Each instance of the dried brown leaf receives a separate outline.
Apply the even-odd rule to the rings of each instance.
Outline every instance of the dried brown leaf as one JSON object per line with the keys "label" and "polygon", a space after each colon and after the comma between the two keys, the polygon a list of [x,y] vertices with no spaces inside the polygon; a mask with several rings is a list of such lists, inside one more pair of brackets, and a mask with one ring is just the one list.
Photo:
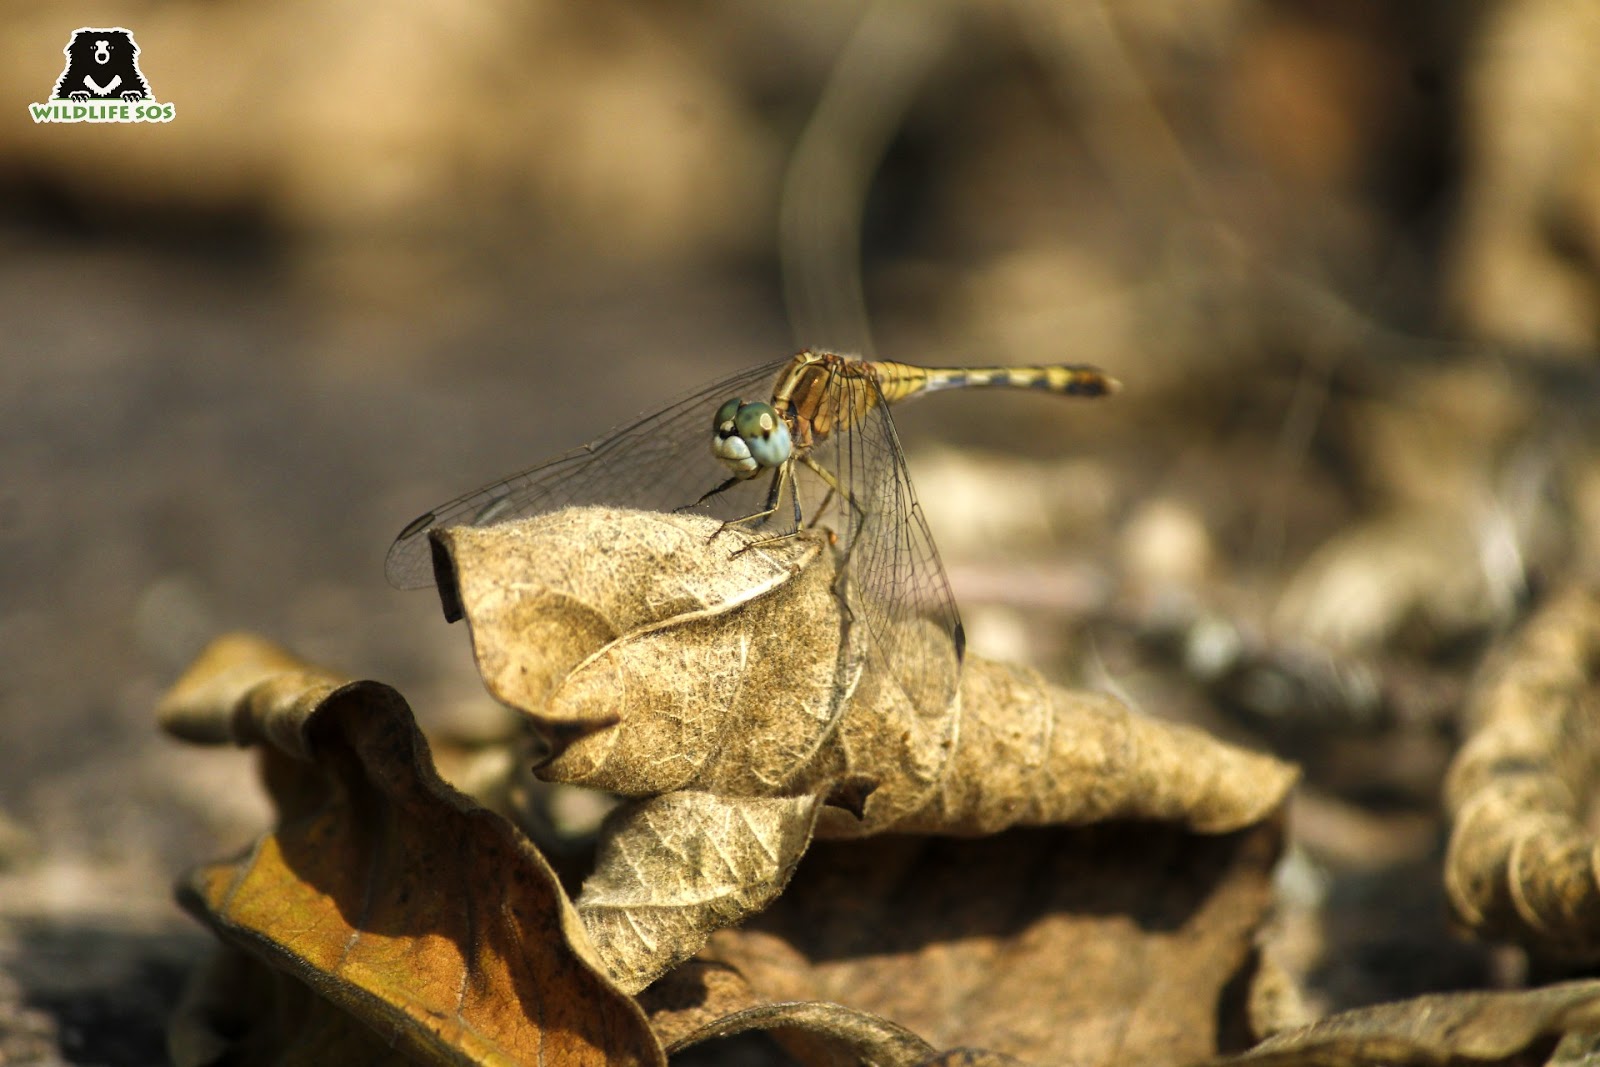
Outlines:
{"label": "dried brown leaf", "polygon": [[[814,820],[819,837],[853,837],[893,830],[970,835],[992,833],[1013,825],[1127,819],[1169,819],[1206,833],[1226,833],[1267,819],[1282,803],[1295,772],[1276,760],[1219,743],[1201,732],[1141,717],[1110,697],[1054,688],[1033,672],[969,658],[953,705],[928,700],[946,687],[936,676],[911,693],[839,602],[833,550],[821,534],[739,549],[741,535],[704,518],[587,507],[485,528],[459,527],[437,534],[446,571],[443,596],[467,617],[484,681],[498,699],[525,712],[558,750],[540,776],[647,797],[675,789],[721,797],[731,810],[761,799],[828,798],[834,807],[795,805],[787,840],[803,852]],[[759,907],[777,893],[797,852],[764,849],[736,818],[722,817],[742,838],[712,840],[699,829],[632,826],[643,809],[629,809],[610,822],[608,833],[635,835],[634,857],[650,856],[648,918],[607,910],[611,930],[590,929],[619,985],[635,991],[695,951],[711,931]],[[695,865],[708,848],[727,852],[726,866],[760,875],[739,899],[721,889],[712,909],[691,889],[701,876]],[[929,647],[928,663],[954,665],[949,637],[909,622],[899,648]],[[685,909],[675,947],[647,936],[620,941],[612,932],[636,921],[653,931],[672,906]],[[595,919],[586,889],[578,904],[587,921]],[[595,886],[612,881],[603,861]],[[651,951],[616,953],[628,943]]]}
{"label": "dried brown leaf", "polygon": [[1244,1054],[1212,1061],[1207,1067],[1363,1067],[1377,1063],[1390,1067],[1542,1063],[1565,1034],[1591,1032],[1600,1024],[1600,981],[1590,980],[1514,992],[1463,993],[1432,995],[1340,1013],[1304,1028],[1274,1036]]}
{"label": "dried brown leaf", "polygon": [[831,552],[809,537],[733,553],[714,522],[698,517],[587,508],[482,529],[461,527],[442,533],[483,675],[493,695],[524,712],[564,748],[541,776],[645,797],[676,788],[758,798],[833,791],[840,782],[871,783],[861,818],[825,812],[819,833],[856,835],[905,828],[960,834],[993,832],[1010,825],[1130,818],[1176,819],[1205,832],[1223,832],[1252,824],[1277,809],[1295,775],[1281,762],[1223,744],[1198,731],[1143,718],[1111,698],[1052,687],[1035,673],[968,658],[956,704],[932,708],[909,699],[886,670],[864,670],[866,635],[840,616]]}
{"label": "dried brown leaf", "polygon": [[1271,875],[1281,844],[1281,820],[1234,833],[1204,837],[1169,824],[1109,822],[1090,827],[1017,828],[992,837],[965,839],[892,835],[868,841],[822,842],[812,848],[783,897],[741,929],[718,933],[700,958],[731,966],[761,996],[772,1001],[833,1001],[906,1027],[939,1048],[972,1047],[1040,1064],[1182,1064],[1248,1044],[1246,991],[1255,966],[1254,941],[1272,903]]}
{"label": "dried brown leaf", "polygon": [[696,1037],[721,1018],[765,1002],[735,968],[713,961],[694,959],[682,965],[638,995],[638,1000],[647,1013],[657,1037],[670,1053],[695,1043]]}
{"label": "dried brown leaf", "polygon": [[812,1001],[773,1002],[757,994],[736,970],[716,962],[695,960],[677,969],[641,994],[640,1001],[649,1013],[654,1029],[670,1053],[692,1045],[752,1030],[771,1031],[807,1064],[849,1067],[862,1063],[880,1065],[924,1063],[934,1051],[923,1039],[886,1019],[836,1003]]}
{"label": "dried brown leaf", "polygon": [[1470,733],[1446,778],[1446,802],[1454,820],[1444,879],[1453,906],[1461,921],[1482,936],[1508,938],[1548,952],[1591,959],[1600,958],[1600,845],[1585,820],[1600,777],[1600,596],[1591,588],[1573,588],[1538,612],[1486,673],[1475,690]]}
{"label": "dried brown leaf", "polygon": [[[1197,728],[1143,716],[1112,696],[1052,686],[1033,670],[969,657],[961,674],[959,731],[950,757],[936,782],[893,782],[919,802],[872,821],[877,793],[868,801],[868,820],[847,823],[838,812],[825,812],[819,835],[854,836],[885,830],[959,834],[992,833],[1011,826],[1092,823],[1110,819],[1167,820],[1201,833],[1226,833],[1261,822],[1282,805],[1296,779],[1296,769],[1273,758],[1223,743]],[[857,715],[841,725],[841,742],[857,775],[884,777],[875,761],[894,758],[896,737],[871,715]]]}
{"label": "dried brown leaf", "polygon": [[684,958],[681,945],[702,943],[705,931],[718,929],[766,906],[783,888],[810,841],[820,799],[815,797],[727,799],[699,791],[681,791],[633,803],[613,813],[603,831],[594,873],[585,881],[577,909],[602,960],[627,960],[630,975],[658,975]]}
{"label": "dried brown leaf", "polygon": [[[237,859],[198,868],[179,888],[180,901],[220,935],[284,977],[272,1002],[255,1006],[250,1033],[240,1044],[241,1063],[297,1062],[299,1034],[276,1013],[316,1022],[318,1047],[366,1047],[371,1030],[388,1050],[429,1064],[662,1063],[662,1054],[636,1004],[607,983],[595,967],[582,925],[544,860],[513,826],[440,781],[407,706],[395,691],[374,682],[342,682],[254,638],[235,636],[214,642],[162,702],[160,719],[182,737],[258,744],[265,778],[279,812],[278,826]],[[309,1003],[289,993],[302,985],[315,994]]]}
{"label": "dried brown leaf", "polygon": [[703,518],[596,509],[572,509],[529,521],[449,529],[436,536],[449,552],[481,675],[495,698],[524,712],[561,749],[540,776],[640,797],[689,788],[728,795],[769,796],[804,790],[792,787],[796,771],[815,750],[843,708],[838,615],[808,611],[806,605],[827,596],[831,571],[806,565],[823,555],[816,539],[800,538],[735,554],[737,533],[709,542],[718,525]]}
{"label": "dried brown leaf", "polygon": [[723,1017],[711,1026],[692,1036],[696,1042],[756,1030],[767,1031],[799,1055],[803,1062],[824,1067],[853,1067],[864,1062],[879,1067],[910,1067],[925,1060],[935,1050],[918,1035],[879,1016],[830,1002],[801,1002],[765,1003]]}

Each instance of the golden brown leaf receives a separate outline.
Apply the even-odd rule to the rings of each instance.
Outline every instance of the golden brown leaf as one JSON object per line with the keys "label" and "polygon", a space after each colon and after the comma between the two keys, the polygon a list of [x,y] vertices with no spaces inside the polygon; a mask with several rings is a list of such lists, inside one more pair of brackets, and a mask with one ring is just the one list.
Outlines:
{"label": "golden brown leaf", "polygon": [[1476,689],[1471,730],[1448,775],[1445,797],[1454,822],[1444,876],[1451,901],[1460,921],[1483,936],[1508,938],[1549,952],[1592,959],[1600,956],[1600,843],[1585,823],[1600,769],[1600,601],[1594,589],[1575,588],[1543,608],[1503,652]]}
{"label": "golden brown leaf", "polygon": [[351,1016],[289,974],[264,967],[242,951],[219,945],[214,955],[190,976],[185,996],[169,1026],[169,1051],[176,1067],[208,1067],[220,1063],[271,1063],[275,1067],[319,1067],[329,1064],[352,1067],[377,1067],[395,1062],[396,1051],[377,1031],[355,1023]]}
{"label": "golden brown leaf", "polygon": [[[662,1055],[635,1003],[610,986],[593,965],[583,927],[543,858],[512,825],[441,782],[405,703],[392,689],[373,682],[343,683],[252,637],[230,637],[215,642],[168,695],[159,714],[182,737],[257,744],[280,822],[240,858],[199,868],[180,887],[180,900],[225,939],[296,982],[276,984],[281,995],[261,1009],[245,1063],[296,1062],[297,1031],[280,1027],[276,1010],[318,1022],[319,1046],[368,1041],[362,1023],[382,1044],[417,1061],[445,1064],[580,1063],[662,1063]],[[302,983],[345,1018],[282,994]]]}
{"label": "golden brown leaf", "polygon": [[[558,751],[540,776],[647,797],[671,790],[721,798],[720,820],[737,836],[711,837],[709,821],[678,828],[659,818],[634,826],[651,807],[627,809],[610,821],[607,834],[631,836],[630,870],[614,877],[603,861],[591,885],[650,884],[639,915],[608,906],[602,932],[586,891],[577,904],[621,987],[635,991],[696,950],[710,932],[760,907],[777,893],[815,825],[819,837],[854,837],[894,830],[966,835],[993,833],[1009,826],[1124,819],[1170,820],[1209,834],[1255,825],[1278,809],[1295,777],[1292,768],[1185,728],[1138,716],[1113,698],[1052,687],[1031,671],[968,659],[953,704],[929,699],[946,688],[938,673],[955,662],[948,636],[913,619],[896,645],[903,653],[926,649],[932,675],[909,687],[838,600],[834,553],[820,534],[734,550],[744,536],[703,518],[588,507],[486,528],[457,528],[441,532],[447,604],[459,604],[470,625],[482,676],[496,698],[525,712]],[[695,888],[707,850],[726,854],[718,862],[756,877],[739,896],[719,886],[716,907],[708,907]],[[776,851],[747,829],[787,809],[793,822]],[[614,933],[632,924],[656,932],[675,906],[675,945],[652,935],[620,939]]]}

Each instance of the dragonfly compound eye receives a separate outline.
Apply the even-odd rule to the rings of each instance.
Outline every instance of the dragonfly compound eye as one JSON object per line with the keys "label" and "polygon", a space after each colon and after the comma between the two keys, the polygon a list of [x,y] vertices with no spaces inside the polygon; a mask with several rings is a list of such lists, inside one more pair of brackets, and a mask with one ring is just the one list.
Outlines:
{"label": "dragonfly compound eye", "polygon": [[773,406],[763,401],[741,405],[735,418],[738,434],[748,446],[751,455],[762,468],[775,468],[788,460],[792,452],[792,444],[788,428]]}
{"label": "dragonfly compound eye", "polygon": [[723,403],[717,410],[713,422],[713,432],[720,437],[731,436],[735,431],[735,420],[743,401],[736,398]]}
{"label": "dragonfly compound eye", "polygon": [[722,404],[715,414],[711,444],[713,454],[740,478],[752,477],[763,468],[760,462],[752,456],[750,447],[739,432],[738,417],[741,408],[747,406],[741,399],[732,399]]}

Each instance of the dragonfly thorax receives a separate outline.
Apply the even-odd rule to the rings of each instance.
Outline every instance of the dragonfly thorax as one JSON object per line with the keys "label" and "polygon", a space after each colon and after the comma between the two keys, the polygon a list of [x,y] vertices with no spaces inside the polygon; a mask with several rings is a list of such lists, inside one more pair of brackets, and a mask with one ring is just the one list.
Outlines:
{"label": "dragonfly thorax", "polygon": [[742,478],[752,477],[761,472],[779,467],[791,457],[793,448],[788,426],[772,405],[764,402],[745,403],[740,399],[733,399],[724,403],[717,411],[713,428],[712,451],[734,474]]}

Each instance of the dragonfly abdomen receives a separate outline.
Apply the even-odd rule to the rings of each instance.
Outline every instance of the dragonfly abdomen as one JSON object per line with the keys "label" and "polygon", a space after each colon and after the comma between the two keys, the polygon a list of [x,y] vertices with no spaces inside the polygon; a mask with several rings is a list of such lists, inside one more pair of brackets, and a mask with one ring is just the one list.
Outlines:
{"label": "dragonfly abdomen", "polygon": [[1067,365],[955,368],[925,368],[889,363],[879,365],[889,368],[888,373],[880,372],[880,386],[890,403],[919,393],[961,388],[1001,388],[1026,389],[1071,396],[1098,397],[1115,392],[1120,384],[1097,367],[1086,365]]}
{"label": "dragonfly abdomen", "polygon": [[788,371],[780,377],[774,396],[774,406],[794,416],[802,447],[807,447],[836,431],[853,427],[881,402],[893,404],[924,393],[961,388],[1000,388],[1025,389],[1079,397],[1101,397],[1120,389],[1118,381],[1091,365],[1063,365],[1000,367],[933,368],[888,361],[859,361],[830,353],[806,351],[797,356]]}

